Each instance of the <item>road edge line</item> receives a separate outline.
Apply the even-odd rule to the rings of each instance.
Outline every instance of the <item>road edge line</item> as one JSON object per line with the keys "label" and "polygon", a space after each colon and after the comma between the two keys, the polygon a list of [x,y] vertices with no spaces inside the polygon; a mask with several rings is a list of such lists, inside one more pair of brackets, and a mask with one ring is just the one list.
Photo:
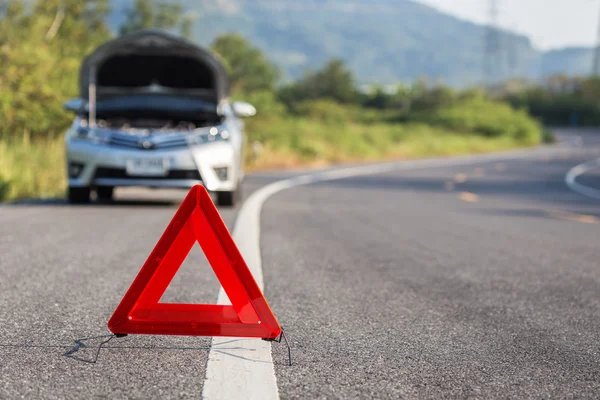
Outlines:
{"label": "road edge line", "polygon": [[600,168],[600,158],[590,161],[578,165],[570,169],[565,176],[565,182],[568,187],[575,192],[588,197],[595,199],[600,200],[600,190],[584,185],[576,182],[576,178],[582,175],[591,170],[595,169]]}

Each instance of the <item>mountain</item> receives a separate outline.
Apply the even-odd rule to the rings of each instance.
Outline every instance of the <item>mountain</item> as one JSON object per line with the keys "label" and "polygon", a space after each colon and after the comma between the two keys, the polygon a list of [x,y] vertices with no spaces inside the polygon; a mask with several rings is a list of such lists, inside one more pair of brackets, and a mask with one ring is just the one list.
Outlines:
{"label": "mountain", "polygon": [[[217,35],[230,32],[240,33],[264,51],[269,58],[283,69],[286,80],[296,78],[306,71],[316,69],[333,57],[344,59],[356,75],[359,82],[384,84],[411,81],[423,77],[442,80],[453,85],[464,85],[481,83],[484,75],[486,27],[445,14],[425,5],[408,0],[183,0],[184,7],[198,17],[195,24],[194,39],[207,46]],[[495,58],[491,59],[496,79],[511,77],[535,78],[550,72],[584,71],[589,65],[585,50],[563,50],[544,54],[535,49],[527,37],[503,30],[497,33],[500,50]],[[110,23],[114,28],[123,21],[123,8],[131,5],[132,0],[113,0],[113,13]],[[574,51],[578,59],[571,59]]]}
{"label": "mountain", "polygon": [[540,72],[542,76],[546,76],[560,73],[564,73],[568,75],[587,75],[592,71],[594,51],[592,48],[578,47],[565,48],[554,50],[543,53],[540,68]]}

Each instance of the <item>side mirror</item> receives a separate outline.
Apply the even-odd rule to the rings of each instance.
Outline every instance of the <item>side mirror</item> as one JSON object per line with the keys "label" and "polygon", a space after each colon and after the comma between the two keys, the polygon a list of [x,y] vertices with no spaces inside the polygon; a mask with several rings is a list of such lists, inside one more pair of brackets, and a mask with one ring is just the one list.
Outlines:
{"label": "side mirror", "polygon": [[255,115],[256,115],[256,108],[250,104],[245,102],[233,102],[232,104],[232,108],[233,112],[237,117],[242,118],[251,117]]}
{"label": "side mirror", "polygon": [[83,99],[79,98],[74,98],[76,99],[71,99],[66,102],[63,104],[63,108],[68,111],[70,111],[74,113],[78,113],[85,110],[86,104],[86,103]]}

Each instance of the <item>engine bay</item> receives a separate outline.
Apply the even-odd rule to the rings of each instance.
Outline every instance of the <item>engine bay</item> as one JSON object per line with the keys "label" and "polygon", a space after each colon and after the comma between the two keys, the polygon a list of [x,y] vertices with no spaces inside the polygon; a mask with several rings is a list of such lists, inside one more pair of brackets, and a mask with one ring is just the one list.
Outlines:
{"label": "engine bay", "polygon": [[174,120],[162,119],[140,118],[118,118],[109,118],[96,120],[98,127],[105,129],[134,133],[140,131],[148,131],[168,133],[171,132],[181,132],[192,131],[198,128],[210,126],[214,125],[214,121],[196,121]]}

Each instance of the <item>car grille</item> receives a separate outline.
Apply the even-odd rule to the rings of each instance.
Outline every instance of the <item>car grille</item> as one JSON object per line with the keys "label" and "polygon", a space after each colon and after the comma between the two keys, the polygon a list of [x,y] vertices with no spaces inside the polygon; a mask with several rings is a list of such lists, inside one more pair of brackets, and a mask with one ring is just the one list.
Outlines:
{"label": "car grille", "polygon": [[174,149],[187,147],[187,142],[185,138],[179,135],[162,135],[159,137],[146,138],[138,136],[112,133],[110,137],[109,144],[110,146],[126,148],[132,148],[144,150]]}
{"label": "car grille", "polygon": [[169,171],[168,175],[159,177],[137,176],[128,175],[125,169],[116,168],[98,167],[96,170],[94,177],[95,179],[102,178],[132,179],[170,179],[193,180],[201,181],[202,179],[198,170],[173,170]]}

